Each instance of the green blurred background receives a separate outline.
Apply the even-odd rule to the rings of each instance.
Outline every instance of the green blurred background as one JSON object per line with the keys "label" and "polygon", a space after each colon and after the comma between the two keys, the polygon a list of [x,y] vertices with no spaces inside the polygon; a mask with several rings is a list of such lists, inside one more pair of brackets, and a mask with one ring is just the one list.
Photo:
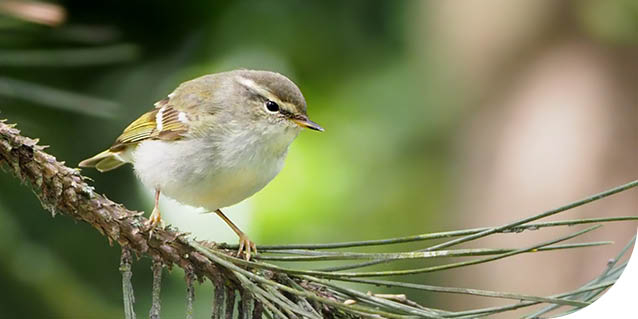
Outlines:
{"label": "green blurred background", "polygon": [[[326,133],[302,132],[291,147],[284,171],[261,192],[226,213],[259,244],[312,243],[373,239],[504,223],[622,183],[637,177],[638,4],[630,0],[588,1],[467,1],[451,3],[440,1],[194,1],[71,1],[37,2],[6,0],[0,2],[0,117],[16,123],[26,136],[39,137],[50,153],[71,166],[109,146],[125,126],[184,81],[201,75],[239,68],[274,70],[292,78],[304,92],[311,118],[326,128]],[[7,174],[1,174],[0,193],[0,318],[114,318],[122,316],[118,247],[113,247],[93,229],[64,217],[49,218],[29,190]],[[589,239],[615,239],[618,244],[584,253],[549,253],[548,259],[518,258],[498,269],[488,266],[410,278],[411,282],[546,294],[577,288],[601,270],[605,262],[630,238],[636,227],[628,223]],[[96,190],[131,209],[151,211],[152,195],[139,184],[129,166],[107,174],[85,169],[82,173],[93,178]],[[235,243],[235,235],[215,216],[162,199],[166,221],[201,238]],[[174,269],[164,280],[162,315],[167,318],[183,317],[185,288],[182,270]],[[637,196],[620,195],[610,204],[581,210],[569,218],[636,214]],[[494,301],[409,292],[409,297],[432,307],[461,309],[489,305]],[[133,265],[138,315],[145,316],[150,306],[150,261],[143,259]],[[207,317],[210,310],[210,283],[197,287],[196,317]],[[541,270],[556,263],[566,266],[542,285],[524,270]],[[509,242],[484,242],[486,246],[502,246]],[[406,244],[399,249],[416,249],[424,246]]]}

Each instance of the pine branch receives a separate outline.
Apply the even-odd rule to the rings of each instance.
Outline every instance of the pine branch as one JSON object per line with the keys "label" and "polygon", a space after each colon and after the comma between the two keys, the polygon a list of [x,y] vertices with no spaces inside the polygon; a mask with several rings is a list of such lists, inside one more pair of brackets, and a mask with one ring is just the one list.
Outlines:
{"label": "pine branch", "polygon": [[54,216],[61,214],[89,224],[107,238],[111,244],[115,242],[136,254],[148,256],[155,260],[159,260],[168,267],[175,265],[185,269],[192,269],[198,277],[213,277],[227,274],[190,246],[185,239],[185,235],[170,229],[156,229],[151,237],[144,225],[147,218],[141,217],[143,213],[129,210],[122,205],[114,202],[95,192],[93,188],[86,183],[86,178],[81,175],[78,169],[69,168],[44,151],[46,146],[37,145],[38,140],[22,136],[14,126],[0,121],[0,166],[5,168],[32,188],[44,208]]}
{"label": "pine branch", "polygon": [[[249,293],[260,302],[254,302],[252,314],[270,313],[281,317],[284,302],[280,300],[272,305],[273,294],[266,291],[254,289],[243,280],[247,277],[254,283],[264,280],[278,289],[318,302],[311,311],[316,313],[329,314],[336,318],[360,318],[374,314],[395,318],[401,318],[405,316],[385,312],[359,305],[346,306],[329,292],[318,292],[305,288],[298,290],[287,286],[289,279],[285,274],[272,279],[265,279],[264,274],[256,275],[235,266],[229,267],[224,260],[221,264],[200,251],[207,243],[197,242],[187,238],[185,233],[180,233],[170,228],[154,230],[151,235],[145,226],[147,219],[143,217],[141,212],[131,211],[99,194],[88,184],[78,169],[70,168],[43,150],[47,147],[38,145],[38,140],[22,136],[15,126],[6,124],[6,120],[0,120],[0,167],[10,172],[33,190],[43,207],[54,216],[61,214],[89,224],[107,238],[110,244],[117,243],[122,247],[123,251],[121,264],[126,318],[135,318],[133,288],[130,282],[131,253],[149,257],[170,269],[174,264],[187,272],[187,282],[193,282],[189,274],[200,280],[206,278],[215,284],[217,291],[224,291],[226,304],[221,308],[233,312],[235,290],[240,290],[240,294]],[[192,286],[188,285],[187,302],[187,317],[190,312],[194,296]],[[227,257],[233,251],[213,248],[212,250]],[[159,287],[153,293],[159,295]],[[197,244],[196,248],[190,244]]]}
{"label": "pine branch", "polygon": [[[32,189],[44,208],[54,216],[59,213],[89,224],[107,238],[110,244],[115,242],[122,247],[121,264],[125,318],[135,318],[131,268],[132,254],[149,257],[153,260],[152,306],[149,312],[150,318],[159,318],[161,278],[163,266],[171,269],[174,264],[186,271],[186,317],[192,317],[195,281],[211,280],[215,289],[212,302],[212,318],[222,318],[237,315],[241,318],[359,318],[475,318],[540,304],[549,305],[538,313],[561,307],[572,307],[567,311],[574,311],[591,303],[597,295],[613,284],[627,264],[614,265],[628,249],[624,249],[600,276],[581,288],[573,291],[546,297],[510,292],[502,292],[464,288],[442,287],[394,281],[362,279],[368,277],[407,275],[444,270],[494,261],[524,253],[541,253],[552,250],[579,249],[611,243],[606,241],[558,244],[599,228],[603,222],[634,222],[638,217],[630,216],[595,218],[534,223],[530,222],[574,208],[638,186],[637,180],[555,209],[500,226],[461,230],[378,240],[325,244],[263,246],[253,262],[233,257],[234,246],[224,244],[220,245],[197,241],[172,229],[155,229],[151,235],[145,225],[147,221],[140,212],[131,211],[95,192],[78,170],[66,166],[44,151],[45,147],[37,145],[37,140],[22,136],[14,126],[0,120],[0,167],[12,173]],[[453,293],[516,300],[520,302],[503,306],[455,312],[421,306],[402,295],[388,295],[367,293],[337,285],[336,281],[411,289],[443,293]],[[515,233],[549,227],[568,226],[593,223],[597,225],[567,235],[520,248],[495,249],[491,248],[443,249],[499,233]],[[343,272],[343,270],[406,259],[454,258],[478,255],[475,259],[432,266],[386,271]],[[382,245],[447,238],[456,238],[418,251],[378,253],[346,252],[331,252],[319,249],[347,248]],[[309,270],[283,267],[266,261],[318,261],[323,260],[370,260],[363,263],[354,263],[323,270]]]}

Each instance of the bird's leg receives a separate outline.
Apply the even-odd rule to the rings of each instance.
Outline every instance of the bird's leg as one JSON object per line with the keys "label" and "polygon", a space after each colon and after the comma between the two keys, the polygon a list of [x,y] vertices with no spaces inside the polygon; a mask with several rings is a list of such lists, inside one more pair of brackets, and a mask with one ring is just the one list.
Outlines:
{"label": "bird's leg", "polygon": [[149,226],[151,229],[151,236],[152,234],[152,230],[159,225],[161,227],[163,223],[160,212],[159,207],[160,190],[156,188],[155,195],[155,205],[153,210],[149,218],[149,223],[148,221]]}
{"label": "bird's leg", "polygon": [[215,213],[226,222],[231,229],[239,236],[239,242],[238,257],[243,252],[246,260],[250,260],[252,252],[257,253],[257,249],[255,243],[250,240],[228,217],[224,215],[220,209],[216,209]]}

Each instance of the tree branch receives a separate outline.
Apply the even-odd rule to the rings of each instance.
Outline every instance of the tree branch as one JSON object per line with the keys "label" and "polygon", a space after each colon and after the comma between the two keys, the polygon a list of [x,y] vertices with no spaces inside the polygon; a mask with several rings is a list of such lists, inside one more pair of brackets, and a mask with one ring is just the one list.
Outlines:
{"label": "tree branch", "polygon": [[[14,125],[6,124],[6,120],[0,120],[0,167],[10,172],[31,188],[45,209],[54,216],[58,213],[89,224],[107,238],[111,244],[116,241],[123,249],[122,263],[123,285],[130,283],[130,253],[151,257],[153,261],[170,268],[175,265],[185,270],[189,284],[187,295],[187,314],[192,311],[193,289],[192,284],[194,280],[207,278],[215,285],[216,295],[221,292],[227,297],[216,301],[216,306],[233,312],[235,290],[239,290],[242,296],[253,295],[249,298],[245,297],[246,303],[240,300],[239,308],[244,310],[244,314],[256,314],[261,317],[264,308],[260,301],[254,300],[261,297],[277,310],[284,303],[279,300],[274,301],[266,299],[273,296],[255,296],[255,290],[245,288],[244,276],[238,277],[236,271],[221,267],[199,251],[204,246],[192,247],[185,233],[180,233],[168,228],[164,229],[155,229],[151,235],[145,226],[147,219],[142,216],[143,212],[130,211],[121,204],[114,202],[95,192],[78,169],[68,167],[53,156],[45,152],[46,146],[38,145],[38,139],[32,139],[21,135]],[[126,316],[134,317],[132,287],[124,287]],[[289,278],[284,274],[268,281],[284,286]],[[215,248],[214,250],[229,256],[232,250]],[[336,307],[323,304],[321,309],[329,311]],[[162,271],[158,265],[154,265],[154,272]],[[360,316],[349,313],[348,318],[359,318]],[[335,300],[329,293],[323,292],[326,296]],[[208,243],[196,242],[208,247]],[[160,309],[152,309],[152,315]]]}
{"label": "tree branch", "polygon": [[78,169],[69,168],[45,151],[46,146],[37,145],[38,140],[22,136],[16,128],[2,120],[0,124],[0,166],[5,168],[30,186],[44,208],[54,216],[59,213],[89,224],[107,237],[110,243],[115,242],[139,255],[146,255],[155,260],[161,260],[163,264],[169,267],[175,264],[184,269],[191,269],[197,276],[213,278],[221,275],[232,278],[209,260],[190,246],[185,239],[185,234],[168,229],[155,229],[150,239],[148,231],[144,226],[146,221],[141,212],[131,211],[99,194],[85,182],[86,178],[81,175]]}
{"label": "tree branch", "polygon": [[[110,244],[117,242],[123,250],[121,266],[126,317],[135,318],[133,289],[130,283],[131,273],[131,253],[153,259],[153,304],[149,317],[158,318],[162,267],[178,266],[186,272],[186,317],[192,316],[195,280],[209,279],[215,287],[212,305],[212,318],[228,317],[236,311],[241,318],[268,316],[278,318],[361,318],[365,317],[406,318],[420,317],[427,318],[460,317],[509,311],[542,303],[580,308],[592,301],[569,297],[574,294],[582,295],[582,290],[546,297],[461,288],[427,286],[401,282],[367,280],[355,278],[421,273],[468,266],[529,252],[538,253],[550,250],[583,248],[609,243],[603,242],[551,245],[583,234],[599,227],[601,223],[635,221],[638,217],[626,216],[571,220],[532,224],[528,222],[561,212],[638,186],[637,180],[555,209],[501,226],[439,233],[371,241],[315,245],[268,246],[255,260],[249,262],[233,257],[234,247],[196,241],[170,228],[156,229],[150,234],[142,213],[129,210],[94,191],[77,169],[70,168],[43,150],[47,147],[38,145],[38,140],[22,136],[15,127],[0,119],[0,166],[24,182],[32,189],[44,208],[54,216],[59,213],[89,224],[107,238]],[[517,304],[462,312],[452,312],[421,306],[409,300],[388,298],[335,285],[333,281],[350,281],[364,284],[390,286],[440,292],[523,300]],[[465,256],[483,256],[488,254],[493,256],[423,268],[387,271],[352,272],[307,270],[283,267],[265,263],[266,260],[302,260],[321,259],[338,260],[375,259],[374,263],[413,258]],[[441,248],[495,234],[559,226],[569,226],[590,223],[600,224],[565,236],[517,249],[499,250],[481,248],[443,251]],[[299,249],[321,249],[393,244],[401,242],[415,241],[464,236],[420,251],[392,253],[319,252]],[[618,279],[604,273],[597,282],[605,282],[605,286],[595,287],[600,292]],[[360,267],[365,264],[339,265],[340,270]],[[620,274],[615,268],[609,273]],[[237,290],[240,298],[235,300]]]}

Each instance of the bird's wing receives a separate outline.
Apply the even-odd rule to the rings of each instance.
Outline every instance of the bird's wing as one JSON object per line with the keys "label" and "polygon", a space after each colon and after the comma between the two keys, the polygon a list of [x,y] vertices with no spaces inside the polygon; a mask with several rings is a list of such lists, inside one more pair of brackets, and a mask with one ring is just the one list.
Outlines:
{"label": "bird's wing", "polygon": [[113,152],[119,151],[132,144],[136,144],[144,140],[153,139],[166,140],[168,141],[181,139],[188,130],[188,124],[189,120],[186,113],[178,110],[170,104],[170,99],[167,98],[155,103],[155,109],[142,115],[128,126],[116,140],[109,150]]}

